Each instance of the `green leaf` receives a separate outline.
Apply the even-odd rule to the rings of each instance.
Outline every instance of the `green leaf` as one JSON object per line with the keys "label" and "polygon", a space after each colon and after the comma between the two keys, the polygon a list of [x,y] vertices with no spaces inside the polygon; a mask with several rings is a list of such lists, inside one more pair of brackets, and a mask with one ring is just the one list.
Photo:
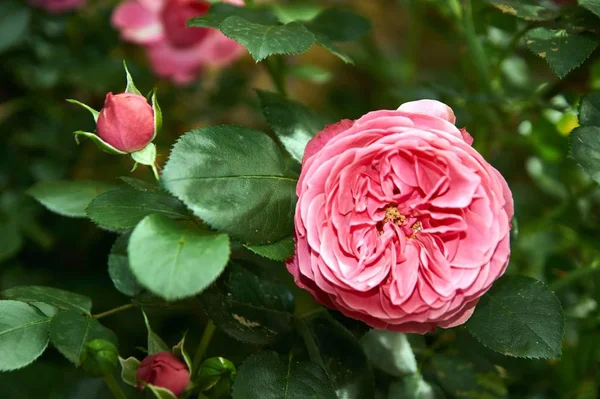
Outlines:
{"label": "green leaf", "polygon": [[135,85],[132,77],[129,71],[125,60],[123,60],[123,66],[125,70],[126,74],[127,83],[125,91],[126,93],[130,93],[140,95],[142,95],[140,91],[137,89]]}
{"label": "green leaf", "polygon": [[576,129],[570,134],[571,148],[571,155],[589,176],[598,183],[600,183],[600,127],[592,126],[584,126]]}
{"label": "green leaf", "polygon": [[202,294],[200,300],[207,313],[219,329],[235,339],[243,342],[258,345],[264,345],[272,342],[281,335],[287,333],[292,330],[292,314],[285,311],[248,304],[235,299],[230,292],[224,292],[212,286]]}
{"label": "green leaf", "polygon": [[342,325],[330,316],[325,310],[313,314],[298,321],[298,327],[307,347],[311,360],[323,368],[327,374],[339,396],[348,399],[359,399],[370,397],[374,389],[374,378],[372,370],[366,355],[356,337]]}
{"label": "green leaf", "polygon": [[4,300],[0,302],[0,371],[9,371],[18,369],[26,366],[33,362],[43,353],[47,346],[49,341],[48,332],[51,319],[40,314],[34,307],[22,302],[8,300]]}
{"label": "green leaf", "polygon": [[580,6],[585,8],[592,12],[598,16],[600,16],[600,0],[579,0],[578,3]]}
{"label": "green leaf", "polygon": [[112,248],[108,258],[108,273],[116,289],[125,295],[132,297],[138,295],[143,289],[137,281],[130,268],[127,250],[129,239],[129,234],[124,234],[117,238]]}
{"label": "green leaf", "polygon": [[582,98],[581,104],[579,110],[579,122],[581,126],[600,126],[600,93],[589,93]]}
{"label": "green leaf", "polygon": [[294,239],[290,236],[271,244],[258,245],[252,246],[246,246],[249,250],[263,257],[273,260],[285,260],[289,258],[293,255],[294,251]]}
{"label": "green leaf", "polygon": [[154,166],[156,161],[156,147],[153,143],[149,143],[148,145],[141,150],[131,153],[131,156],[135,162],[145,165]]}
{"label": "green leaf", "polygon": [[98,111],[83,103],[73,99],[67,99],[66,101],[73,104],[78,105],[89,111],[92,115],[94,119],[95,122],[97,122],[99,115],[99,111]]}
{"label": "green leaf", "polygon": [[308,398],[329,399],[336,399],[337,397],[323,369],[313,363],[295,361],[292,356],[284,357],[268,350],[252,356],[245,361],[240,368],[234,383],[232,395],[233,399],[304,399]]}
{"label": "green leaf", "polygon": [[119,357],[119,361],[121,365],[121,377],[123,381],[130,386],[137,387],[137,381],[136,374],[138,369],[140,365],[140,361],[134,357],[130,357],[126,359]]}
{"label": "green leaf", "polygon": [[391,375],[397,377],[402,377],[408,375],[417,373],[417,362],[410,344],[405,334],[391,331],[379,330],[372,329],[361,339],[361,343],[366,355],[373,365]]}
{"label": "green leaf", "polygon": [[323,68],[314,65],[310,65],[295,65],[291,67],[289,71],[290,75],[310,82],[318,84],[322,84],[326,83],[331,80],[333,74],[329,71]]}
{"label": "green leaf", "polygon": [[276,16],[267,8],[255,7],[251,8],[235,6],[230,4],[222,4],[212,5],[208,13],[200,17],[194,17],[187,22],[187,26],[211,28],[219,29],[222,22],[227,18],[231,16],[238,16],[243,18],[248,21],[260,24],[269,25],[277,24],[278,21]]}
{"label": "green leaf", "polygon": [[295,187],[298,180],[286,176],[284,159],[275,142],[264,133],[251,129],[233,126],[217,126],[197,129],[186,134],[176,143],[163,172],[162,179],[163,185],[172,193],[179,198],[199,217],[214,228],[221,230],[248,244],[261,244],[275,242],[291,234],[293,230],[293,217],[296,200]]}
{"label": "green leaf", "polygon": [[192,371],[192,361],[188,353],[185,348],[185,344],[186,334],[184,334],[184,335],[177,345],[175,345],[172,349],[172,353],[176,356],[183,359],[185,362],[187,366],[188,370]]}
{"label": "green leaf", "polygon": [[548,21],[554,19],[559,16],[559,11],[555,9],[547,8],[526,0],[484,0],[504,13],[515,16],[519,18],[531,21]]}
{"label": "green leaf", "polygon": [[329,8],[321,13],[307,25],[307,28],[315,34],[323,35],[333,42],[343,42],[356,40],[367,34],[371,28],[370,22],[365,18],[347,10],[333,8]]}
{"label": "green leaf", "polygon": [[258,307],[294,313],[294,296],[290,290],[286,285],[263,278],[238,264],[232,263],[229,268],[230,272],[228,284],[229,292],[229,296],[233,299],[240,302]]}
{"label": "green leaf", "polygon": [[75,131],[74,133],[75,137],[75,141],[79,144],[79,136],[83,136],[91,140],[101,151],[114,155],[124,155],[128,153],[117,149],[108,143],[102,140],[97,134],[83,131]]}
{"label": "green leaf", "polygon": [[457,398],[474,399],[486,398],[489,399],[498,399],[507,397],[507,391],[505,386],[499,375],[494,371],[481,372],[474,363],[455,355],[435,354],[431,362],[431,366],[439,384],[446,392]]}
{"label": "green leaf", "polygon": [[148,318],[146,314],[142,311],[143,316],[145,324],[147,329],[148,335],[147,343],[148,355],[150,355],[166,351],[169,351],[169,347],[166,344],[152,329]]}
{"label": "green leaf", "polygon": [[118,178],[131,187],[139,191],[146,192],[161,192],[161,190],[155,185],[145,181],[139,179],[126,176],[122,176]]}
{"label": "green leaf", "polygon": [[525,37],[527,46],[532,52],[545,59],[552,69],[561,79],[584,62],[598,45],[598,41],[595,37],[584,34],[570,33],[563,29],[559,30],[554,30],[542,27],[539,27],[528,31]]}
{"label": "green leaf", "polygon": [[23,41],[26,38],[31,18],[31,10],[24,4],[16,2],[3,2],[0,6],[0,54]]}
{"label": "green leaf", "polygon": [[188,217],[188,213],[185,205],[175,198],[164,192],[159,192],[141,191],[130,188],[123,188],[115,190],[109,191],[96,197],[89,205],[86,211],[89,218],[101,227],[110,230],[124,230],[133,228],[143,219],[147,216],[153,214],[158,214],[170,218],[184,219]]}
{"label": "green leaf", "polygon": [[391,383],[390,385],[388,399],[395,399],[399,398],[406,399],[430,399],[445,398],[445,396],[440,395],[439,387],[434,388],[431,384],[424,380],[422,376],[418,373],[417,373],[403,377],[401,381]]}
{"label": "green leaf", "polygon": [[512,276],[502,278],[493,285],[492,289],[482,297],[473,315],[466,324],[469,331],[479,342],[493,350],[509,356],[533,358],[555,358],[560,356],[562,340],[564,329],[564,318],[560,302],[556,296],[541,282],[531,278],[522,276]]}
{"label": "green leaf", "polygon": [[283,25],[266,25],[254,23],[238,16],[230,16],[223,21],[220,25],[221,32],[226,36],[246,47],[255,60],[258,62],[271,55],[279,55],[300,54],[306,52],[312,45],[315,41],[314,35],[303,25],[297,22],[293,22]]}
{"label": "green leaf", "polygon": [[116,345],[117,341],[116,335],[110,330],[102,326],[93,316],[85,315],[73,310],[59,312],[52,320],[50,328],[50,338],[53,344],[62,355],[79,367],[82,352],[86,344],[95,339],[102,339],[111,342]]}
{"label": "green leaf", "polygon": [[354,61],[344,52],[338,49],[332,41],[326,36],[322,34],[315,34],[316,43],[330,52],[339,58],[343,61],[348,64],[354,64]]}
{"label": "green leaf", "polygon": [[2,292],[2,297],[8,299],[31,303],[41,302],[55,307],[62,310],[72,310],[81,313],[89,313],[92,307],[92,303],[91,299],[85,296],[67,291],[61,290],[56,288],[40,286],[16,286],[8,289]]}
{"label": "green leaf", "polygon": [[273,11],[281,23],[287,23],[295,21],[309,21],[313,19],[322,12],[322,6],[305,2],[301,3],[281,4],[273,4]]}
{"label": "green leaf", "polygon": [[15,255],[20,249],[22,245],[22,237],[17,223],[13,218],[8,219],[0,219],[0,237],[3,237],[0,241],[0,263],[8,259]]}
{"label": "green leaf", "polygon": [[326,126],[327,122],[321,115],[303,105],[287,99],[277,94],[259,90],[257,90],[260,101],[263,114],[270,126],[275,132],[288,152],[301,164],[302,158],[307,144],[316,134]]}
{"label": "green leaf", "polygon": [[230,254],[229,240],[228,235],[202,230],[191,222],[180,222],[174,221],[162,215],[155,214],[148,216],[142,220],[134,230],[130,238],[128,249],[131,268],[134,275],[141,284],[155,294],[168,300],[174,300],[192,296],[198,294],[215,281],[225,268]]}
{"label": "green leaf", "polygon": [[36,184],[27,191],[28,193],[48,209],[63,216],[76,217],[86,217],[85,210],[91,201],[99,195],[107,191],[115,188],[115,186],[109,183],[85,180],[79,180],[77,181],[64,181],[42,182]]}

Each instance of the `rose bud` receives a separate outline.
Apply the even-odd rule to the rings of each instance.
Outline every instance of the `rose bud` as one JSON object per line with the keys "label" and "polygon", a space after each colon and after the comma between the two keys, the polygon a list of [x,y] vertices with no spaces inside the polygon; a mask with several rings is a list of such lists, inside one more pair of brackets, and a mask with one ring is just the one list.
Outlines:
{"label": "rose bud", "polygon": [[150,143],[154,136],[154,113],[152,108],[144,97],[140,95],[131,93],[123,93],[115,95],[108,93],[106,97],[104,106],[100,111],[97,122],[97,134],[103,141],[109,144],[118,150],[129,153],[135,152],[140,150]]}
{"label": "rose bud", "polygon": [[96,339],[87,343],[82,351],[80,360],[83,368],[89,375],[96,377],[102,377],[111,374],[116,368],[119,362],[118,359],[118,351],[115,345],[108,341],[100,339]]}
{"label": "rose bud", "polygon": [[143,390],[145,384],[149,384],[170,390],[175,396],[179,397],[185,390],[190,382],[190,372],[185,363],[180,360],[170,352],[166,351],[147,356],[141,363],[136,373],[136,377],[139,390]]}
{"label": "rose bud", "polygon": [[384,110],[372,112],[355,121],[346,120],[327,127],[308,143],[303,159],[301,173],[297,186],[298,201],[295,216],[295,255],[286,263],[298,286],[307,290],[321,303],[376,328],[409,333],[426,333],[438,327],[449,328],[463,324],[472,314],[479,299],[504,272],[508,264],[510,251],[509,234],[513,212],[512,194],[504,178],[471,146],[472,138],[466,131],[456,128],[453,110],[439,101],[423,100],[404,104],[397,110]]}

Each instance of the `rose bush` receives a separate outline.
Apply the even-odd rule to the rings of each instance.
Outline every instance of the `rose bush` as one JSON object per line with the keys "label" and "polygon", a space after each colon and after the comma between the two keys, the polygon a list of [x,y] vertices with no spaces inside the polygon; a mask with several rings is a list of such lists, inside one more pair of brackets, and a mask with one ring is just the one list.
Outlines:
{"label": "rose bush", "polygon": [[42,8],[51,13],[56,13],[56,14],[70,11],[79,7],[83,5],[87,0],[29,0],[29,3],[35,6]]}
{"label": "rose bush", "polygon": [[513,200],[505,179],[470,146],[472,139],[465,130],[456,129],[454,112],[446,105],[431,99],[404,104],[397,111],[374,111],[355,121],[344,120],[321,131],[307,146],[297,187],[298,202],[295,215],[296,253],[287,265],[298,285],[310,291],[319,302],[375,327],[406,332],[425,333],[439,327],[448,328],[462,324],[470,317],[479,298],[505,270],[508,263],[510,221],[513,215]]}
{"label": "rose bush", "polygon": [[143,390],[145,382],[158,387],[164,388],[169,390],[178,397],[185,391],[190,382],[190,373],[186,365],[179,359],[171,353],[164,351],[148,356],[142,361],[136,374],[139,390]]}
{"label": "rose bush", "polygon": [[[113,25],[120,30],[123,39],[137,44],[146,46],[148,58],[151,66],[157,75],[171,79],[175,82],[182,84],[188,83],[195,79],[205,66],[223,66],[229,64],[243,54],[243,47],[226,37],[217,30],[204,28],[192,28],[186,27],[186,21],[191,18],[205,14],[210,9],[210,3],[206,1],[188,0],[128,0],[115,9],[112,18]],[[223,2],[241,6],[245,5],[243,0],[229,0]]]}

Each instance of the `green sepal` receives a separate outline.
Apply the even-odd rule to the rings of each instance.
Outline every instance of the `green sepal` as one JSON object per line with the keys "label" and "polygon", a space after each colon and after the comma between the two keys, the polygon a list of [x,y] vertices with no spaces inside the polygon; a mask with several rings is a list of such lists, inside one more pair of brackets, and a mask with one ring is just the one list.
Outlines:
{"label": "green sepal", "polygon": [[121,374],[122,381],[131,386],[137,387],[137,382],[136,375],[137,371],[140,366],[140,361],[134,357],[130,357],[126,359],[119,357],[119,361],[122,369]]}
{"label": "green sepal", "polygon": [[154,174],[156,179],[159,180],[159,176],[158,171],[156,167],[156,147],[153,143],[149,143],[148,145],[141,150],[131,153],[132,158],[135,162],[132,171],[136,170],[138,163],[149,166],[152,168]]}
{"label": "green sepal", "polygon": [[147,384],[144,386],[151,390],[155,397],[159,399],[177,399],[177,398],[170,390],[150,384]]}
{"label": "green sepal", "polygon": [[98,148],[104,152],[115,155],[123,155],[128,154],[115,148],[111,145],[102,140],[99,136],[93,133],[81,131],[74,132],[76,144],[80,144],[78,136],[83,136],[93,141]]}
{"label": "green sepal", "polygon": [[157,88],[155,87],[152,92],[151,100],[152,106],[154,113],[154,134],[152,140],[152,142],[160,131],[162,127],[163,118],[162,117],[162,112],[157,99]]}
{"label": "green sepal", "polygon": [[135,85],[132,77],[127,67],[125,60],[123,60],[123,65],[126,73],[127,81],[127,85],[125,91],[126,93],[130,93],[140,95],[142,95]]}
{"label": "green sepal", "polygon": [[90,112],[93,116],[95,122],[97,122],[99,115],[99,111],[98,111],[83,103],[73,99],[66,99],[66,101],[73,104],[78,105],[84,108]]}
{"label": "green sepal", "polygon": [[153,331],[150,324],[148,319],[144,311],[142,311],[145,323],[148,333],[148,355],[151,355],[162,352],[169,352],[170,350],[164,341],[155,333]]}
{"label": "green sepal", "polygon": [[187,333],[188,332],[185,332],[182,338],[177,345],[175,345],[172,349],[172,353],[176,356],[182,358],[185,362],[191,373],[192,370],[192,363],[191,359],[189,355],[185,349],[185,341]]}

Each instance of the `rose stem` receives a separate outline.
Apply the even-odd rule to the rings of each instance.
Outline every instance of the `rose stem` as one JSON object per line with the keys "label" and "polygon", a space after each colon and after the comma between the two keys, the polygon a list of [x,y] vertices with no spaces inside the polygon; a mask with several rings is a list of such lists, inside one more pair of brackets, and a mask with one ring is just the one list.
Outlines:
{"label": "rose stem", "polygon": [[103,378],[108,387],[112,393],[115,399],[127,399],[121,388],[118,383],[114,376],[115,375],[109,374]]}
{"label": "rose stem", "polygon": [[209,320],[205,328],[199,344],[197,348],[193,359],[192,366],[192,370],[195,372],[199,366],[203,358],[216,329],[214,322],[211,320]]}
{"label": "rose stem", "polygon": [[285,78],[284,69],[285,65],[283,60],[281,57],[273,56],[271,58],[266,58],[263,62],[276,88],[281,95],[287,97],[287,91],[285,82]]}
{"label": "rose stem", "polygon": [[131,303],[130,304],[126,304],[118,307],[98,314],[93,316],[97,319],[117,313],[134,307],[137,305]]}

